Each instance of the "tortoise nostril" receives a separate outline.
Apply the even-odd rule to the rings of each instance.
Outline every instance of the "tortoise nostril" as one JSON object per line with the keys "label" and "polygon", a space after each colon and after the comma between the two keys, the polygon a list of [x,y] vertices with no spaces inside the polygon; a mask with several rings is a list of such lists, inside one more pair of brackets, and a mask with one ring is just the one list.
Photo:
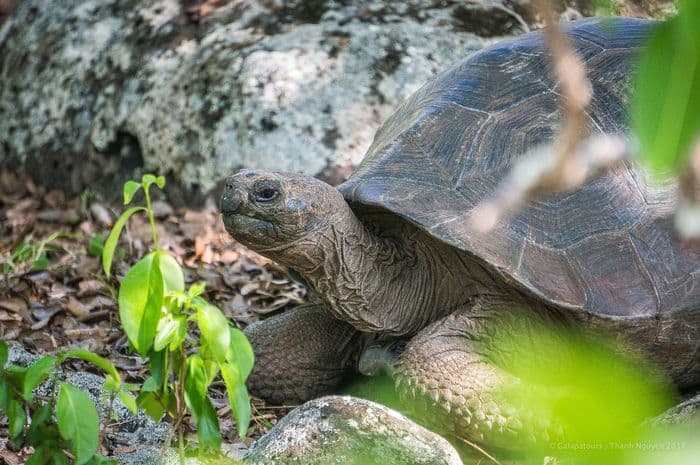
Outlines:
{"label": "tortoise nostril", "polygon": [[243,205],[245,196],[238,183],[233,178],[225,181],[225,187],[220,198],[219,207],[220,212],[224,214],[235,214]]}
{"label": "tortoise nostril", "polygon": [[226,214],[232,214],[237,212],[241,208],[243,201],[239,196],[233,195],[229,192],[221,196],[220,202],[219,209],[221,213]]}

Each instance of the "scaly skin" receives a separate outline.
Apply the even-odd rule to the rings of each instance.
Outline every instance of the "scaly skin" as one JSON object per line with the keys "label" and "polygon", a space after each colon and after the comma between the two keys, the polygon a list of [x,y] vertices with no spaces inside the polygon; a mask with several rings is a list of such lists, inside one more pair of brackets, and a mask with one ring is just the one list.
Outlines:
{"label": "scaly skin", "polygon": [[[524,388],[520,380],[501,366],[508,363],[494,363],[495,359],[516,355],[499,353],[492,345],[496,341],[509,339],[519,332],[518,337],[535,322],[542,323],[547,319],[535,310],[524,319],[513,313],[515,302],[497,299],[481,299],[428,326],[410,341],[394,369],[394,376],[398,393],[406,405],[414,406],[414,415],[418,421],[450,436],[467,439],[505,449],[512,448],[514,443],[523,444],[548,443],[558,438],[562,432],[561,427],[548,419],[540,417],[522,405],[514,404],[504,393],[504,389],[515,387],[521,392]],[[534,391],[538,386],[526,386]]]}
{"label": "scaly skin", "polygon": [[348,324],[332,317],[323,303],[302,305],[282,314],[248,326],[245,331],[254,348],[256,362],[248,381],[249,390],[255,395],[276,404],[296,404],[334,391],[346,375],[354,366],[362,348],[364,336]]}

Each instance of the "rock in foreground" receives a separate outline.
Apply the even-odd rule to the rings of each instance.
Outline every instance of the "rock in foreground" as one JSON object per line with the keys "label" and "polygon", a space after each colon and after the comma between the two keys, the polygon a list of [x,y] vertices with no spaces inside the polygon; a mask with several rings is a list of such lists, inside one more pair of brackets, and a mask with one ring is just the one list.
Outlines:
{"label": "rock in foreground", "polygon": [[279,422],[272,430],[255,444],[248,454],[246,463],[253,465],[294,464],[317,465],[335,464],[344,465],[400,464],[411,465],[462,465],[459,454],[445,439],[421,427],[391,409],[367,400],[345,396],[328,396],[307,403],[293,411]]}

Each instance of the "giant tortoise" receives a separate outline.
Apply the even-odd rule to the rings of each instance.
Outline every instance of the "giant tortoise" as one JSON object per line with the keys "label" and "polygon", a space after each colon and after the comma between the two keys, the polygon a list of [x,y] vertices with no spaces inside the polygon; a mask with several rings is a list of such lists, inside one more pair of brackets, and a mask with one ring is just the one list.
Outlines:
{"label": "giant tortoise", "polygon": [[[507,447],[512,438],[525,435],[536,440],[549,437],[555,425],[525,426],[518,405],[502,405],[492,394],[505,383],[515,383],[514,375],[493,363],[499,352],[491,322],[515,317],[527,325],[536,320],[579,329],[584,333],[606,333],[625,343],[624,347],[651,357],[680,390],[700,384],[700,245],[681,240],[672,227],[677,188],[650,182],[644,170],[630,160],[615,166],[575,190],[543,196],[485,236],[471,229],[467,218],[476,205],[494,192],[518,158],[537,145],[551,141],[560,123],[558,86],[551,73],[541,31],[495,44],[473,55],[421,87],[380,127],[364,160],[347,182],[336,188],[314,178],[297,174],[243,170],[227,178],[220,206],[227,232],[246,246],[302,274],[316,299],[247,329],[258,360],[249,384],[252,392],[273,402],[300,402],[332,391],[349,371],[375,371],[377,341],[409,341],[404,345],[388,342],[395,360],[389,367],[400,395],[411,402],[427,402],[438,420],[474,440]],[[591,133],[626,133],[632,60],[654,23],[619,17],[611,20],[587,19],[566,25],[573,46],[586,64],[593,93],[586,115]],[[501,333],[515,327],[504,324]]]}

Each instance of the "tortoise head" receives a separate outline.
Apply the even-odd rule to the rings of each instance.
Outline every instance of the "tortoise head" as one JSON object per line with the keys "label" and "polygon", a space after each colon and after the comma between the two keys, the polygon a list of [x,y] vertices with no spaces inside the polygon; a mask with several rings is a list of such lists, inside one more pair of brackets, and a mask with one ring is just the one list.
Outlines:
{"label": "tortoise head", "polygon": [[253,170],[242,170],[226,179],[225,188],[220,200],[220,211],[227,231],[238,241],[254,250],[263,253],[284,247],[306,238],[313,240],[314,233],[327,226],[341,212],[349,209],[340,192],[328,184],[308,176],[290,173],[275,173]]}

